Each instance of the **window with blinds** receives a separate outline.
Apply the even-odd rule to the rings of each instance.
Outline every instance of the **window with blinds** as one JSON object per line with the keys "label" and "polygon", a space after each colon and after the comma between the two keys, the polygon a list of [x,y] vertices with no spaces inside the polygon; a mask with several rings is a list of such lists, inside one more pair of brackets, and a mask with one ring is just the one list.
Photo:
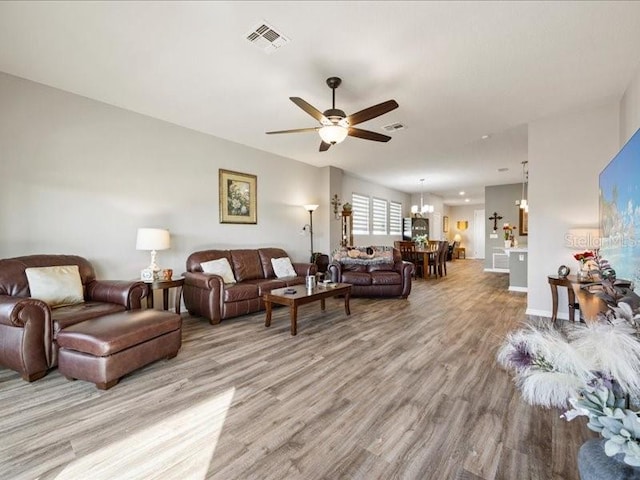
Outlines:
{"label": "window with blinds", "polygon": [[352,210],[353,230],[353,234],[362,235],[368,235],[370,232],[369,223],[370,205],[370,201],[369,197],[353,193],[352,196]]}
{"label": "window with blinds", "polygon": [[403,204],[391,201],[389,203],[389,234],[402,234],[402,205]]}
{"label": "window with blinds", "polygon": [[374,198],[372,199],[373,213],[372,219],[373,221],[373,235],[386,235],[388,227],[388,218],[387,201],[382,199]]}

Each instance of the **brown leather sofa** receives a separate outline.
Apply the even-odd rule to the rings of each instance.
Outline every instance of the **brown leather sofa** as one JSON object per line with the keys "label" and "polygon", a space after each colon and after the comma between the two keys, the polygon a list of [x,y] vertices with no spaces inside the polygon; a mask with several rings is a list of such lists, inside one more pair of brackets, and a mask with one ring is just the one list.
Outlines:
{"label": "brown leather sofa", "polygon": [[[141,301],[147,291],[146,285],[138,281],[97,281],[92,264],[82,257],[70,255],[32,255],[0,260],[0,364],[20,373],[23,379],[30,381],[43,377],[49,369],[57,365],[58,347],[56,343],[56,335],[64,328],[84,321],[127,310],[141,309]],[[48,304],[35,298],[31,298],[25,269],[31,267],[63,266],[66,265],[78,265],[84,292],[84,303],[51,309]]]}
{"label": "brown leather sofa", "polygon": [[[316,265],[309,263],[292,263],[296,273],[296,277],[276,278],[270,259],[288,257],[284,250],[277,248],[259,248],[260,249],[212,250],[194,252],[187,258],[183,295],[185,305],[190,315],[206,317],[213,324],[218,324],[221,320],[259,311],[265,308],[262,296],[274,289],[305,283],[305,276],[316,274]],[[225,284],[219,275],[204,273],[200,263],[226,258],[231,266],[237,283],[233,284]]]}
{"label": "brown leather sofa", "polygon": [[400,251],[394,247],[393,252],[393,263],[387,263],[367,265],[352,264],[347,262],[333,261],[329,264],[328,271],[332,282],[347,283],[352,285],[351,295],[363,297],[396,297],[407,298],[411,291],[411,279],[414,266],[411,262],[403,261]]}

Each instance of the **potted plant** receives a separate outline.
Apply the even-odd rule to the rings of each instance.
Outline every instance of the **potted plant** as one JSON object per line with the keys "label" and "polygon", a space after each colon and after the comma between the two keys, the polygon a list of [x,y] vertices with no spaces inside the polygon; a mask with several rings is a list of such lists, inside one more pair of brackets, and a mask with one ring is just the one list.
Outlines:
{"label": "potted plant", "polygon": [[504,242],[505,248],[510,248],[514,239],[513,232],[515,230],[515,226],[510,226],[510,224],[506,222],[503,226],[504,239],[505,243]]}
{"label": "potted plant", "polygon": [[608,310],[591,323],[568,324],[562,331],[550,326],[528,326],[508,334],[498,354],[499,363],[513,372],[515,381],[525,401],[533,405],[566,410],[562,416],[568,421],[580,416],[588,417],[588,428],[600,434],[601,438],[587,441],[581,448],[578,457],[578,466],[582,480],[597,479],[640,478],[640,418],[634,404],[640,393],[640,299],[630,288],[616,284],[615,274],[606,261],[600,260],[601,289],[598,294],[607,304]]}
{"label": "potted plant", "polygon": [[415,235],[412,240],[420,247],[424,247],[428,241],[428,235],[426,234],[423,234],[419,235]]}

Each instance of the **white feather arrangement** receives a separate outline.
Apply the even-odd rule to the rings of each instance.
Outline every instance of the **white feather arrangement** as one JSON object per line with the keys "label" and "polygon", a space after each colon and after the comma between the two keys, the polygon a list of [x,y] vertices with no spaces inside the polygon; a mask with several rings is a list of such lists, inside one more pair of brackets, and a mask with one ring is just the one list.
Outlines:
{"label": "white feather arrangement", "polygon": [[568,330],[567,335],[572,346],[583,358],[588,359],[592,364],[591,370],[601,372],[616,380],[627,393],[637,394],[640,390],[640,343],[635,335],[635,328],[625,322],[614,325],[602,323],[596,323],[584,325],[576,325]]}
{"label": "white feather arrangement", "polygon": [[549,327],[529,327],[510,333],[498,353],[498,360],[500,364],[515,371],[514,381],[521,390],[524,398],[528,403],[548,407],[567,407],[569,398],[578,394],[580,389],[593,377],[592,371],[592,364],[575,349],[559,331]]}
{"label": "white feather arrangement", "polygon": [[555,371],[533,371],[516,377],[516,384],[520,389],[524,400],[528,403],[548,408],[553,407],[566,408],[569,404],[569,399],[577,397],[580,391],[584,386],[584,382],[578,377],[572,374]]}

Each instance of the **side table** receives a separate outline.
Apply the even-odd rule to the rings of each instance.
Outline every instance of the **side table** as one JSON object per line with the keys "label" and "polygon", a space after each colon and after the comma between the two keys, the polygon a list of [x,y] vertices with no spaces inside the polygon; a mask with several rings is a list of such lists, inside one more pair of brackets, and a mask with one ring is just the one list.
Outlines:
{"label": "side table", "polygon": [[154,290],[163,290],[163,306],[164,310],[168,310],[169,306],[169,288],[176,288],[175,295],[175,310],[177,314],[181,314],[181,304],[182,292],[185,278],[180,277],[169,280],[159,280],[151,282],[146,282],[148,287],[147,302],[147,308],[154,308],[154,298],[153,294]]}
{"label": "side table", "polygon": [[454,255],[457,259],[460,259],[460,255],[462,254],[463,258],[466,259],[466,252],[465,247],[456,247],[453,252],[452,257],[453,259]]}

